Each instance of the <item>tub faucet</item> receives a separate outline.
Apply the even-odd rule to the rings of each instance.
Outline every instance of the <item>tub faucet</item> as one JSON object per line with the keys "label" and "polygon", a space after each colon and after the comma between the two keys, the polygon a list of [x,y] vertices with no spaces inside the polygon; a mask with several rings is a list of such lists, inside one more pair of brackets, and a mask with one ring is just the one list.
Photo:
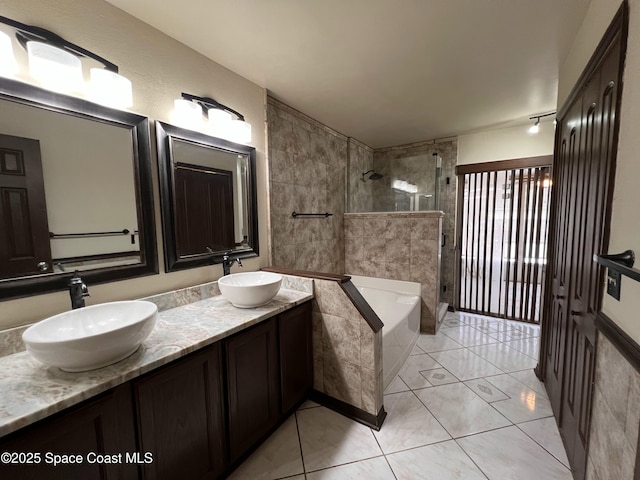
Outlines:
{"label": "tub faucet", "polygon": [[237,263],[239,267],[243,267],[241,260],[238,258],[230,258],[228,253],[223,256],[222,264],[223,266],[223,276],[229,275],[231,273],[230,270],[231,266],[235,263]]}
{"label": "tub faucet", "polygon": [[89,294],[87,285],[83,282],[80,276],[78,271],[76,270],[69,283],[69,289],[72,307],[74,309],[81,308],[85,306],[85,302],[84,298],[91,295]]}

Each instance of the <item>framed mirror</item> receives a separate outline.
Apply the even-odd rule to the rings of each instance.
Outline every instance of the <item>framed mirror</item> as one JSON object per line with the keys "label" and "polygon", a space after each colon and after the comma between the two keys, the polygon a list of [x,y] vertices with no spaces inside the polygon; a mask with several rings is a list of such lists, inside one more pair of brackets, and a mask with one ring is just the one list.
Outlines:
{"label": "framed mirror", "polygon": [[66,289],[73,272],[78,269],[87,285],[158,273],[151,170],[149,127],[147,118],[130,112],[111,109],[82,99],[55,93],[22,82],[0,77],[0,300]]}
{"label": "framed mirror", "polygon": [[166,272],[215,263],[226,253],[233,258],[244,258],[258,255],[258,232],[255,169],[255,148],[235,143],[156,121],[156,125],[165,257]]}

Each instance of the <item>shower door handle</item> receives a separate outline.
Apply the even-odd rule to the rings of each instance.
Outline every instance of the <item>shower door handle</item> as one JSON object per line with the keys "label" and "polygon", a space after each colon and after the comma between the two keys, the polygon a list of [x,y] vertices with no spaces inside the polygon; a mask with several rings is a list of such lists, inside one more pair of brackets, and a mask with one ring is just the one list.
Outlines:
{"label": "shower door handle", "polygon": [[441,234],[442,238],[441,247],[444,247],[446,244],[446,234]]}

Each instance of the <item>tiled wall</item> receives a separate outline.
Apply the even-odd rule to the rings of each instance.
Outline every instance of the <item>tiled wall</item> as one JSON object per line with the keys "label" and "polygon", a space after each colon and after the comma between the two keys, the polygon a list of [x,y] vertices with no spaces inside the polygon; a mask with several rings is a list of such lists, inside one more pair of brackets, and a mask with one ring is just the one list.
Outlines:
{"label": "tiled wall", "polygon": [[313,324],[314,388],[319,391],[374,415],[378,414],[383,404],[382,330],[374,334],[369,326],[336,281],[314,279]]}
{"label": "tiled wall", "polygon": [[[417,167],[416,156],[418,161],[422,158],[430,166],[433,161],[432,154],[437,153],[442,157],[440,187],[440,195],[439,210],[445,212],[445,216],[442,221],[442,232],[446,238],[445,245],[442,249],[442,261],[441,282],[447,289],[440,294],[440,301],[453,305],[455,280],[455,250],[454,245],[456,206],[457,180],[455,169],[457,162],[457,138],[446,138],[374,150],[374,168],[385,174],[385,163],[397,164],[409,172]],[[429,176],[433,174],[433,168],[425,168],[424,173],[424,181],[425,186],[434,180]],[[379,187],[374,185],[374,196],[378,195],[375,189],[384,187],[381,182]],[[414,159],[410,161],[397,162],[399,159]],[[390,170],[389,177],[393,174]]]}
{"label": "tiled wall", "polygon": [[[270,208],[270,250],[271,266],[334,273],[342,273],[344,269],[343,213],[345,209],[345,174],[347,162],[347,138],[312,119],[268,96],[267,111]],[[307,213],[328,212],[334,215],[327,218],[291,218],[292,211]]]}
{"label": "tiled wall", "polygon": [[373,149],[363,144],[352,138],[348,139],[348,167],[347,171],[348,207],[347,212],[369,212],[374,211],[373,204],[373,190],[378,181],[370,181],[363,178],[362,174],[374,168],[373,163]]}
{"label": "tiled wall", "polygon": [[422,284],[421,327],[422,332],[436,333],[438,325],[436,321],[439,301],[440,263],[442,214],[438,212],[390,212],[386,213],[345,213],[345,272],[349,274],[418,282]]}
{"label": "tiled wall", "polygon": [[634,478],[640,419],[640,375],[605,336],[599,332],[597,343],[597,351],[595,381],[591,423],[590,441],[588,455],[587,480],[629,479]]}

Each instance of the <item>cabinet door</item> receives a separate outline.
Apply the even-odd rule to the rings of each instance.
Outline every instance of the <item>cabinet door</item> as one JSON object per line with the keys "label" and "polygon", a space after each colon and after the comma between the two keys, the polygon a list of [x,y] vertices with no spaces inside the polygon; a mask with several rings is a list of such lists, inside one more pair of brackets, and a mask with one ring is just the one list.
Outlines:
{"label": "cabinet door", "polygon": [[[123,461],[127,452],[136,452],[132,403],[130,386],[126,384],[80,406],[72,407],[67,411],[53,418],[44,420],[0,441],[0,452],[18,453],[22,455],[21,461],[28,460],[37,461],[35,457],[28,454],[40,454],[39,464],[10,464],[0,463],[0,478],[22,480],[112,479],[125,480],[138,478],[138,468],[136,464]],[[72,454],[82,462],[53,464],[53,454],[68,455]],[[115,463],[110,464],[97,462],[96,454],[109,454]],[[122,454],[121,462],[112,456]]]}
{"label": "cabinet door", "polygon": [[225,341],[227,368],[230,446],[231,460],[235,460],[250,448],[277,423],[279,412],[279,381],[277,327],[274,317],[234,336]]}
{"label": "cabinet door", "polygon": [[140,451],[153,453],[153,462],[142,466],[143,478],[149,480],[178,479],[205,479],[216,478],[226,466],[224,416],[221,383],[220,347],[216,344],[204,351],[165,367],[160,371],[134,382],[134,389],[138,419]]}
{"label": "cabinet door", "polygon": [[307,302],[279,316],[280,365],[281,371],[282,413],[287,413],[307,396],[313,385],[313,365],[311,311],[311,303]]}

